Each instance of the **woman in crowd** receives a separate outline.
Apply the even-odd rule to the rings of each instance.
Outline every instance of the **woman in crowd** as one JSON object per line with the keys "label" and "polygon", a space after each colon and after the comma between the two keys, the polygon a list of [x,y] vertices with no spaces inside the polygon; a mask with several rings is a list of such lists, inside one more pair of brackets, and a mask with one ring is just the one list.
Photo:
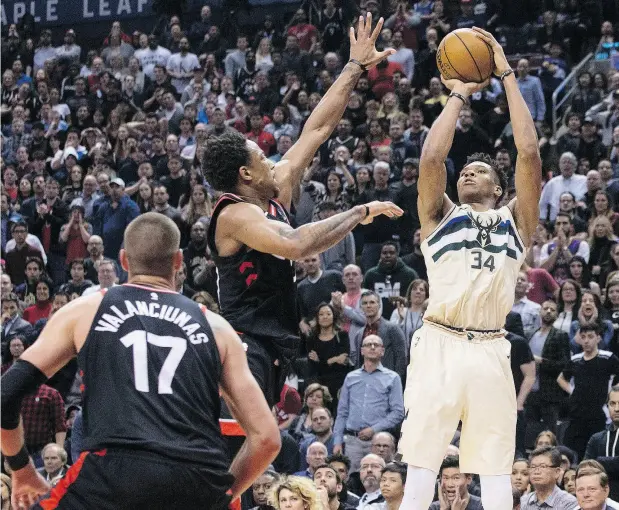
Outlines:
{"label": "woman in crowd", "polygon": [[591,276],[588,265],[583,257],[576,255],[570,260],[569,267],[569,277],[575,281],[580,285],[582,290],[590,290],[599,297],[601,296],[600,286],[595,282],[591,280]]}
{"label": "woman in crowd", "polygon": [[264,131],[270,133],[277,140],[283,135],[287,135],[294,139],[297,134],[297,132],[293,125],[289,120],[290,117],[288,107],[281,105],[274,109],[271,123],[264,127]]}
{"label": "woman in crowd", "polygon": [[373,158],[370,149],[369,145],[366,140],[360,138],[357,144],[352,153],[351,167],[351,171],[355,174],[357,170],[371,163]]}
{"label": "woman in crowd", "polygon": [[349,370],[349,341],[348,334],[339,327],[337,314],[331,304],[323,303],[318,306],[315,318],[316,325],[309,337],[306,344],[310,366],[318,383],[327,387],[332,395],[336,396]]}
{"label": "woman in crowd", "polygon": [[616,237],[614,236],[611,223],[607,216],[597,216],[592,221],[589,230],[589,237],[588,242],[590,249],[589,265],[593,279],[597,280],[602,272],[602,268],[610,264],[611,254],[611,249],[616,242]]}
{"label": "woman in crowd", "polygon": [[29,307],[24,310],[22,318],[33,325],[39,320],[49,316],[52,306],[51,294],[52,286],[50,282],[46,279],[40,279],[36,285],[36,297],[35,304]]}
{"label": "woman in crowd", "polygon": [[313,220],[316,221],[319,219],[318,214],[318,205],[323,202],[331,202],[335,204],[337,208],[337,212],[343,212],[351,208],[352,198],[348,192],[343,180],[345,177],[353,183],[354,183],[354,179],[344,163],[341,167],[346,168],[344,176],[341,175],[335,170],[329,171],[326,181],[326,192],[322,199],[318,203],[314,209],[313,216]]}
{"label": "woman in crowd", "polygon": [[619,224],[617,221],[619,218],[619,213],[614,211],[614,204],[612,198],[608,192],[604,190],[598,190],[595,194],[593,203],[591,205],[588,210],[588,215],[590,223],[592,223],[594,219],[600,216],[603,216],[608,218],[612,226],[614,235],[619,231]]}
{"label": "woman in crowd", "polygon": [[577,334],[579,329],[582,325],[597,324],[600,329],[602,339],[599,345],[599,349],[608,349],[614,333],[614,329],[612,323],[606,319],[606,310],[601,306],[601,302],[598,296],[589,290],[582,290],[581,302],[576,319],[572,321],[569,333],[572,354],[582,352],[582,348],[577,341]]}
{"label": "woman in crowd", "polygon": [[32,183],[27,177],[23,177],[19,183],[19,187],[16,204],[17,208],[14,210],[18,211],[22,203],[26,200],[32,196]]}
{"label": "woman in crowd", "polygon": [[563,490],[574,496],[576,495],[576,487],[575,483],[576,477],[576,469],[571,467],[570,467],[564,471],[561,482],[561,486]]}
{"label": "woman in crowd", "polygon": [[568,279],[560,286],[558,296],[558,316],[553,325],[554,327],[567,333],[570,332],[572,321],[576,318],[580,307],[581,295],[581,289],[579,284],[575,280]]}
{"label": "woman in crowd", "polygon": [[199,220],[203,221],[207,226],[210,221],[213,207],[209,196],[205,187],[201,184],[195,184],[191,189],[190,198],[186,206],[183,207],[181,215],[184,222],[190,226]]}
{"label": "woman in crowd", "polygon": [[279,481],[272,490],[271,494],[270,503],[274,506],[276,510],[325,510],[313,481],[309,478],[294,476],[288,476]]}
{"label": "woman in crowd", "polygon": [[405,338],[407,342],[407,353],[413,334],[423,325],[424,301],[429,298],[429,285],[425,280],[419,279],[414,279],[408,287],[405,299],[399,298],[397,303],[397,307],[393,312],[391,316],[390,321],[401,326],[404,332]]}
{"label": "woman in crowd", "polygon": [[390,145],[391,140],[384,132],[382,123],[379,119],[375,119],[370,121],[369,126],[369,134],[367,140],[373,152],[374,153],[377,148],[381,146]]}
{"label": "woman in crowd", "polygon": [[300,415],[295,418],[291,423],[288,431],[297,442],[312,434],[311,421],[311,412],[314,408],[321,407],[326,407],[330,408],[333,399],[328,388],[318,383],[314,383],[307,386],[304,393],[304,405]]}
{"label": "woman in crowd", "polygon": [[256,64],[255,65],[256,70],[261,71],[267,72],[274,66],[273,61],[271,55],[271,40],[265,37],[261,39],[255,53]]}
{"label": "woman in crowd", "polygon": [[398,98],[396,94],[392,92],[387,92],[383,97],[381,101],[381,105],[378,112],[377,117],[381,119],[393,120],[401,114],[401,111],[399,107],[399,102]]}
{"label": "woman in crowd", "polygon": [[153,198],[154,190],[154,186],[152,182],[144,181],[145,182],[140,182],[135,200],[140,210],[140,214],[151,211],[154,207]]}
{"label": "woman in crowd", "polygon": [[518,489],[523,495],[530,492],[529,477],[529,463],[527,459],[523,458],[518,458],[514,460],[512,467],[511,480],[512,488]]}
{"label": "woman in crowd", "polygon": [[554,447],[558,446],[558,442],[556,436],[552,431],[548,430],[543,430],[545,431],[540,432],[536,438],[534,445],[534,449],[550,446]]}

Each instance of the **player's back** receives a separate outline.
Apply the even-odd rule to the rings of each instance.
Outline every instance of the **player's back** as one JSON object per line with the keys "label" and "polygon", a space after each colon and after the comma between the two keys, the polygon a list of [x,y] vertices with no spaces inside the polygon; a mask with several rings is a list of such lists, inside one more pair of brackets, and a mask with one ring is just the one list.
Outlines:
{"label": "player's back", "polygon": [[114,447],[147,451],[180,461],[200,463],[218,472],[226,473],[229,465],[226,447],[219,429],[220,400],[219,385],[222,369],[218,348],[202,307],[178,293],[127,284],[109,289],[102,299],[85,342],[78,355],[78,361],[83,374],[84,388],[84,450],[97,450]]}
{"label": "player's back", "polygon": [[524,245],[517,231],[514,219],[508,207],[476,213],[468,204],[452,208],[431,235],[422,242],[421,247],[426,262],[430,287],[430,297],[425,319],[452,327],[482,330],[497,330],[503,328],[506,316],[513,306],[516,279],[525,256]]}

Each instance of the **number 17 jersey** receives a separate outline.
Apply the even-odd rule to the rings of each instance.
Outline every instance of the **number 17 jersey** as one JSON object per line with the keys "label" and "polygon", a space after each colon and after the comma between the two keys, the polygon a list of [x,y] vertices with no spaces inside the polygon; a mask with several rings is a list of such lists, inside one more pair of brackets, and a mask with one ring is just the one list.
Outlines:
{"label": "number 17 jersey", "polygon": [[430,287],[429,303],[424,319],[454,327],[482,330],[498,330],[504,327],[505,319],[513,305],[516,280],[525,257],[525,248],[518,232],[510,209],[506,206],[477,213],[467,204],[454,206],[437,227],[420,245],[425,259]]}
{"label": "number 17 jersey", "polygon": [[175,292],[127,284],[110,288],[103,297],[78,358],[84,384],[83,397],[84,450],[98,450],[108,448],[134,449],[158,454],[173,460],[199,463],[218,473],[227,473],[229,464],[227,449],[219,428],[220,405],[219,388],[222,366],[214,336],[201,305]]}

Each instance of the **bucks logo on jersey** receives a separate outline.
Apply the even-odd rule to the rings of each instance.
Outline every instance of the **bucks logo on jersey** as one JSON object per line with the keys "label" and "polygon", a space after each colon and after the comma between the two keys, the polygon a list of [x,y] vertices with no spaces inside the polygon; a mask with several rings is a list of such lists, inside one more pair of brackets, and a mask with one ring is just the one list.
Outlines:
{"label": "bucks logo on jersey", "polygon": [[483,249],[491,242],[491,238],[490,234],[496,232],[498,226],[502,223],[502,218],[498,215],[491,215],[485,219],[480,216],[476,218],[471,211],[467,211],[467,215],[478,230],[476,240]]}

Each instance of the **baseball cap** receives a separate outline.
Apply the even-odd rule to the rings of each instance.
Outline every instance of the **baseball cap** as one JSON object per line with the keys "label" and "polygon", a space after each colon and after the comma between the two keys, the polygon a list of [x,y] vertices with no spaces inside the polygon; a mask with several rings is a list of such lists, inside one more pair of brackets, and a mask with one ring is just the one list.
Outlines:
{"label": "baseball cap", "polygon": [[201,72],[204,71],[204,66],[200,65],[196,66],[193,69],[194,72],[199,71]]}
{"label": "baseball cap", "polygon": [[76,198],[78,199],[73,200],[70,205],[70,210],[79,209],[83,211],[85,211],[85,208],[83,204],[83,200],[80,198]]}
{"label": "baseball cap", "polygon": [[125,183],[124,180],[118,177],[116,177],[110,181],[110,185],[117,185],[123,187],[125,187]]}
{"label": "baseball cap", "polygon": [[75,31],[72,29],[70,29],[66,31],[65,35],[71,35],[75,36]]}
{"label": "baseball cap", "polygon": [[411,157],[404,159],[403,165],[411,164],[412,165],[417,165],[419,161],[414,158],[409,158]]}
{"label": "baseball cap", "polygon": [[595,124],[595,123],[592,117],[588,116],[584,118],[583,123],[584,124]]}
{"label": "baseball cap", "polygon": [[66,160],[67,157],[72,156],[77,160],[78,159],[78,155],[76,150],[72,147],[69,147],[64,150],[64,159]]}

